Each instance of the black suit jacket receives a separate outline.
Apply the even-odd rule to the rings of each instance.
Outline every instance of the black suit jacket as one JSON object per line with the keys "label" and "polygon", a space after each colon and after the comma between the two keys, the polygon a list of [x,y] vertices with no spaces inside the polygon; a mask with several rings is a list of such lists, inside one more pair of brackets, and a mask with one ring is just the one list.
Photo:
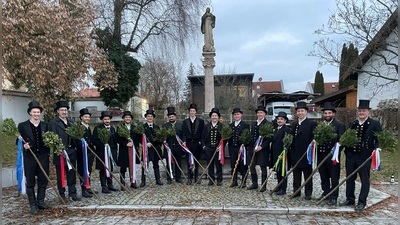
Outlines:
{"label": "black suit jacket", "polygon": [[[26,121],[18,124],[18,130],[22,138],[28,143],[32,146],[34,144],[32,143],[34,139],[31,127],[30,122],[29,120]],[[39,151],[33,151],[35,155],[38,155],[47,154],[47,158],[51,150],[48,147],[44,146],[43,139],[39,141],[43,142],[40,144],[44,147],[39,149]],[[48,124],[42,121],[41,120],[39,124],[42,134],[48,131]],[[23,151],[25,157],[30,157],[30,155],[33,159],[33,157],[28,149]]]}
{"label": "black suit jacket", "polygon": [[[129,140],[118,135],[118,133],[119,125],[117,128],[116,137],[117,142],[119,145],[118,158],[117,165],[121,167],[129,167],[129,149],[127,145]],[[135,127],[132,123],[130,126],[130,137],[132,140],[136,151],[138,151],[139,145],[137,136],[134,132],[134,129]],[[140,163],[140,161],[137,156],[136,160],[137,159],[136,163]],[[123,124],[119,126],[126,126]]]}
{"label": "black suit jacket", "polygon": [[[364,123],[365,132],[362,138],[361,143],[362,148],[361,153],[358,153],[354,152],[354,148],[346,148],[345,152],[347,157],[359,157],[364,160],[366,160],[372,153],[376,148],[379,148],[379,143],[377,138],[375,134],[373,133],[377,132],[381,132],[382,130],[381,126],[379,122],[370,118],[368,118]],[[349,124],[350,129],[356,129],[357,121],[357,119]]]}
{"label": "black suit jacket", "polygon": [[[103,162],[105,162],[104,155],[104,145],[99,138],[98,134],[98,130],[103,128],[106,129],[103,123],[94,128],[93,133],[93,140],[94,144],[96,147],[96,154],[101,158]],[[117,159],[117,148],[116,131],[115,129],[112,125],[110,128],[111,135],[109,139],[108,143],[110,146],[111,151],[113,159],[116,161]],[[99,159],[96,158],[96,169],[103,170],[104,168],[103,164],[101,163]]]}
{"label": "black suit jacket", "polygon": [[[162,147],[162,143],[155,140],[155,131],[159,129],[159,126],[153,123],[153,129],[151,130],[148,124],[149,123],[144,123],[143,125],[145,132],[145,134],[147,138],[147,142],[152,144],[154,146],[150,148],[148,148],[148,152],[149,160],[152,161],[157,160],[155,159],[160,159],[159,156],[162,157],[163,157],[162,150],[161,145]],[[156,150],[158,153],[158,154],[155,152]]]}
{"label": "black suit jacket", "polygon": [[[211,128],[212,123],[210,122],[206,124],[203,130],[202,138],[201,139],[201,143],[203,147],[207,146],[207,140],[208,140],[210,136]],[[218,121],[217,125],[217,129],[220,133],[221,132],[223,125],[222,123]],[[219,135],[220,138],[218,139],[217,137],[216,144],[217,142],[216,146],[218,146],[221,139],[221,136]]]}
{"label": "black suit jacket", "polygon": [[[339,142],[341,136],[342,136],[346,129],[345,125],[339,121],[338,121],[335,119],[334,118],[330,125],[333,126],[337,135],[337,137],[326,143],[320,144],[316,143],[318,144],[318,156],[320,157],[324,157],[327,155],[325,154],[330,154],[332,149],[335,145],[338,141]],[[344,149],[341,146],[340,150]]]}
{"label": "black suit jacket", "polygon": [[[262,144],[261,145],[262,149],[260,151],[256,152],[253,163],[255,163],[255,165],[264,166],[269,166],[270,162],[270,143],[272,139],[273,138],[263,138]],[[251,127],[251,129],[252,141],[250,146],[248,149],[249,156],[247,157],[248,163],[249,165],[253,154],[255,148],[255,144],[259,136],[259,131],[256,127],[258,122],[254,122]],[[260,123],[259,127],[265,124],[271,124],[270,122],[265,119]]]}
{"label": "black suit jacket", "polygon": [[[190,125],[191,121],[190,118],[188,118],[183,121],[182,134],[181,140],[184,142],[192,141],[192,134]],[[203,119],[196,117],[195,122],[195,129],[194,138],[195,140],[200,142],[202,137],[203,131],[205,124]]]}
{"label": "black suit jacket", "polygon": [[[293,140],[292,145],[289,151],[289,155],[290,163],[293,166],[298,162],[302,155],[306,152],[309,145],[313,139],[314,137],[313,133],[317,125],[316,121],[311,120],[307,117],[301,124],[301,125],[297,132],[297,135],[295,135],[296,128],[297,122],[292,123],[291,129],[291,133],[293,136]],[[305,168],[309,166],[306,155],[300,162],[297,167],[298,168]]]}
{"label": "black suit jacket", "polygon": [[[91,130],[90,127],[86,128],[85,126],[85,132],[83,137],[87,143],[91,150],[95,151],[94,141],[93,139],[93,135]],[[82,155],[81,154],[82,147],[81,140],[76,140],[75,143],[78,153],[78,155]],[[93,153],[89,150],[87,151],[88,155],[89,155]],[[80,125],[84,126],[83,124]]]}
{"label": "black suit jacket", "polygon": [[283,125],[279,131],[278,131],[277,127],[275,130],[275,134],[273,140],[272,138],[272,142],[271,149],[272,147],[271,156],[271,166],[273,166],[276,162],[278,158],[278,157],[282,152],[284,149],[283,139],[285,135],[286,134],[291,132],[289,131],[291,131],[289,127],[285,125]]}
{"label": "black suit jacket", "polygon": [[[232,136],[228,141],[228,145],[229,147],[233,147],[233,145],[236,141],[237,145],[236,147],[240,147],[242,143],[241,143],[239,138],[243,131],[243,130],[247,129],[250,130],[250,125],[247,123],[243,121],[241,121],[238,125],[238,130],[236,136],[234,133]],[[233,122],[228,125],[233,129],[231,130],[234,130],[235,126],[235,122]]]}
{"label": "black suit jacket", "polygon": [[[49,123],[48,129],[53,132],[57,134],[61,138],[67,152],[70,158],[76,158],[76,153],[75,140],[66,133],[64,123],[59,117],[57,117],[52,120]],[[56,165],[60,165],[60,156],[59,156],[54,153],[53,156],[53,164]],[[71,120],[67,118],[67,125],[69,128],[72,124]]]}

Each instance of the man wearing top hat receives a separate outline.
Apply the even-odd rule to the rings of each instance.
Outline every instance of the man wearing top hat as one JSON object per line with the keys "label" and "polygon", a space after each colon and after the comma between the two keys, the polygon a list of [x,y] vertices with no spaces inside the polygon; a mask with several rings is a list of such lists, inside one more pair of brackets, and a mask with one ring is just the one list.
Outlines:
{"label": "man wearing top hat", "polygon": [[[71,162],[74,167],[76,167],[77,151],[75,144],[76,144],[74,139],[66,133],[66,129],[72,125],[72,121],[67,118],[69,106],[68,102],[64,101],[58,101],[54,110],[57,112],[57,117],[49,122],[49,130],[57,134],[61,138],[66,151]],[[57,181],[57,187],[60,194],[65,199],[65,188],[62,187],[62,183],[61,170],[64,169],[67,176],[68,196],[74,201],[80,201],[80,199],[77,195],[76,188],[76,174],[73,169],[69,170],[66,162],[64,163],[65,167],[61,168],[60,156],[54,153],[53,156],[53,163],[56,167]]]}
{"label": "man wearing top hat", "polygon": [[[85,132],[83,137],[85,140],[89,148],[90,148],[94,151],[95,150],[93,141],[93,137],[92,132],[89,125],[91,114],[87,108],[83,108],[79,111],[80,113],[80,117],[81,123],[85,128]],[[84,156],[82,147],[81,140],[76,140],[77,152],[77,169],[79,174],[83,179],[84,175]],[[94,191],[89,188],[87,189],[85,185],[83,180],[80,180],[81,183],[82,197],[90,198],[93,197],[93,192]],[[89,150],[87,150],[88,166],[87,164],[89,174],[92,174],[92,169],[94,161],[95,155]],[[90,177],[89,179],[89,185],[90,183]]]}
{"label": "man wearing top hat", "polygon": [[[134,132],[135,125],[132,124],[133,115],[132,115],[131,111],[124,111],[122,118],[124,122],[119,126],[126,126],[127,128],[130,132],[130,138],[129,140],[124,137],[122,137],[118,135],[118,131],[119,127],[117,127],[117,131],[116,135],[118,144],[119,144],[118,159],[117,164],[120,168],[120,174],[121,174],[120,178],[121,184],[125,185],[125,175],[128,167],[129,168],[130,167],[129,162],[129,148],[134,146],[135,150],[136,157],[136,161],[133,166],[135,166],[135,164],[140,164],[140,160],[138,156],[138,148],[139,148],[135,133]],[[132,188],[137,189],[138,187],[136,182],[130,184],[130,188]],[[123,188],[120,190],[124,190]]]}
{"label": "man wearing top hat", "polygon": [[[258,178],[255,167],[258,165],[260,165],[262,178],[261,183],[263,183],[267,178],[267,168],[270,164],[270,146],[271,138],[263,138],[262,144],[259,146],[255,146],[256,142],[259,137],[259,127],[265,124],[272,124],[264,118],[267,112],[264,106],[260,105],[255,111],[257,115],[257,121],[251,125],[251,129],[252,141],[250,147],[248,151],[248,155],[247,159],[249,162],[252,184],[246,190],[258,189]],[[260,189],[261,193],[266,191],[266,184]],[[255,154],[254,158],[253,158],[253,154]],[[253,159],[251,163],[252,157]]]}
{"label": "man wearing top hat", "polygon": [[[184,143],[188,148],[196,159],[200,160],[201,158],[202,152],[201,139],[204,127],[204,120],[200,118],[196,117],[197,109],[197,104],[191,103],[188,109],[189,113],[189,117],[183,121],[182,134],[181,138]],[[192,184],[193,177],[196,184],[198,179],[198,170],[199,164],[195,160],[195,164],[194,175],[189,167],[189,163],[187,168],[188,172],[188,178],[187,185]],[[185,157],[188,158],[188,152]]]}
{"label": "man wearing top hat", "polygon": [[[40,120],[40,116],[43,110],[39,103],[35,101],[31,101],[28,105],[27,111],[31,118],[26,121],[18,124],[18,131],[25,142],[23,146],[24,169],[26,180],[26,191],[30,207],[30,214],[37,214],[40,209],[46,209],[50,207],[44,202],[46,189],[48,181],[34,157],[28,149],[30,148],[37,158],[47,175],[49,174],[49,156],[50,152],[49,148],[44,145],[42,134],[43,133],[48,131],[47,123]],[[35,190],[36,176],[37,178],[37,198],[35,195]]]}
{"label": "man wearing top hat", "polygon": [[[315,121],[311,120],[307,117],[308,109],[306,102],[298,102],[295,108],[298,121],[292,123],[291,128],[291,133],[293,136],[293,141],[291,146],[289,150],[288,158],[291,166],[293,166],[300,161],[298,165],[293,171],[293,190],[296,191],[301,185],[301,180],[303,174],[304,180],[308,179],[312,172],[312,166],[308,164],[307,157],[303,157],[301,160],[302,155],[306,152],[309,145],[314,138],[313,132],[317,125]],[[313,186],[311,178],[310,180],[305,186],[305,200],[311,200]],[[300,192],[292,197],[298,197],[301,195]]]}
{"label": "man wearing top hat", "polygon": [[[327,155],[331,155],[332,150],[344,132],[346,128],[344,124],[334,118],[336,113],[335,106],[330,102],[325,102],[322,110],[323,112],[323,123],[333,126],[337,136],[329,142],[323,144],[319,144],[318,147],[317,159],[318,165]],[[317,200],[321,199],[339,184],[340,172],[340,164],[333,165],[332,160],[327,160],[318,170],[320,175],[321,181],[321,185],[323,193]],[[337,190],[333,193],[329,197],[328,205],[336,205],[337,203],[338,194],[339,190]],[[343,149],[340,147],[340,151]],[[339,156],[340,159],[340,152]]]}
{"label": "man wearing top hat", "polygon": [[[155,131],[159,129],[159,126],[154,123],[154,119],[156,115],[155,116],[154,110],[148,109],[145,114],[146,121],[143,125],[145,132],[145,133],[147,140],[148,153],[149,161],[151,161],[153,165],[153,168],[156,181],[156,185],[164,185],[161,181],[159,166],[159,160],[162,160],[162,148],[161,150],[162,143],[159,142],[155,140]],[[145,172],[142,168],[142,174],[140,187],[144,187],[146,184],[146,177]]]}
{"label": "man wearing top hat", "polygon": [[[240,172],[242,176],[243,179],[247,170],[247,165],[244,165],[243,161],[239,159],[239,163],[236,170],[234,174],[233,174],[237,158],[238,158],[239,154],[240,148],[242,144],[240,140],[240,135],[242,134],[243,130],[247,129],[250,130],[250,125],[242,120],[242,118],[243,112],[239,109],[241,108],[234,108],[232,112],[232,113],[234,120],[229,126],[232,128],[232,136],[228,141],[229,154],[230,158],[231,172],[233,177],[233,181],[230,187],[233,187],[238,186],[237,176],[238,172]],[[246,183],[244,180],[242,183],[242,188],[246,187]]]}
{"label": "man wearing top hat", "polygon": [[[286,124],[288,121],[287,113],[283,112],[279,112],[277,116],[275,118],[277,126],[276,126],[275,130],[274,137],[271,144],[272,151],[271,152],[271,164],[273,167],[278,160],[284,160],[279,158],[284,149],[284,146],[283,139],[285,135],[290,133],[290,129]],[[287,180],[285,177],[285,179],[276,191],[275,194],[278,195],[282,195],[286,194],[287,184]],[[277,173],[277,178],[279,184],[285,176],[282,176],[282,168],[280,165],[275,172]],[[287,163],[281,161],[280,164],[281,166],[281,163]]]}
{"label": "man wearing top hat", "polygon": [[[217,186],[222,186],[222,164],[218,159],[218,155],[214,156],[213,161],[211,161],[215,151],[219,151],[220,146],[219,146],[221,138],[221,132],[223,125],[220,121],[219,123],[220,113],[218,108],[212,108],[209,114],[211,121],[204,126],[201,142],[203,147],[204,152],[206,156],[207,164],[209,164],[208,173],[210,179],[208,185],[210,186],[214,184],[215,180],[215,174],[217,181]],[[216,168],[216,175],[214,172],[214,164]]]}
{"label": "man wearing top hat", "polygon": [[[113,165],[112,161],[117,159],[117,147],[116,132],[115,128],[111,125],[111,121],[112,117],[108,111],[102,111],[101,114],[100,119],[102,123],[94,128],[93,133],[93,137],[94,143],[96,147],[96,154],[105,164],[107,160],[109,160],[109,170],[113,172]],[[101,192],[107,194],[112,192],[110,191],[119,191],[113,186],[112,175],[110,172],[109,177],[107,170],[98,158],[96,158],[96,167],[99,171],[100,182],[102,187]],[[103,144],[99,138],[98,129],[105,129],[111,133],[111,135],[108,141],[108,145],[110,146],[111,152],[111,156],[113,160],[107,159],[105,159],[105,144]]]}
{"label": "man wearing top hat", "polygon": [[[370,100],[359,100],[359,105],[357,109],[357,119],[349,124],[349,128],[356,130],[360,142],[353,148],[345,148],[346,162],[345,169],[346,167],[346,176],[348,176],[360,166],[365,161],[366,161],[375,149],[379,148],[378,140],[375,133],[383,131],[379,122],[370,118],[369,116],[371,109],[369,106]],[[361,189],[358,198],[358,203],[355,208],[356,211],[361,211],[365,208],[370,186],[370,173],[371,163],[366,163],[359,171],[346,181],[346,201],[339,204],[342,206],[354,206],[355,202],[355,182],[358,173],[361,181]]]}
{"label": "man wearing top hat", "polygon": [[[181,167],[182,157],[184,152],[182,150],[176,138],[177,137],[168,137],[166,141],[167,142],[176,161],[174,162],[175,166],[174,170],[175,170],[174,178],[177,183],[182,183],[181,175],[182,176],[180,169]],[[167,110],[168,122],[162,125],[166,128],[169,129],[175,129],[176,133],[179,137],[182,137],[182,123],[176,121],[176,116],[175,107],[167,107]],[[168,175],[167,182],[167,184],[171,184],[172,180],[170,176]],[[165,153],[167,159],[168,155],[167,151],[166,150]],[[168,162],[167,165],[168,167]]]}

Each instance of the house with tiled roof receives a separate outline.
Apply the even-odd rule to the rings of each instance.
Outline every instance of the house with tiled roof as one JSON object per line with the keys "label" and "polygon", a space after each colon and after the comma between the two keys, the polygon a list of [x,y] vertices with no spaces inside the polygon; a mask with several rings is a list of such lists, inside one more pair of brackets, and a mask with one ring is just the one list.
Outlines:
{"label": "house with tiled roof", "polygon": [[256,96],[258,97],[265,93],[276,92],[284,92],[284,89],[283,80],[277,81],[262,81],[260,80],[252,83],[253,96],[257,95]]}
{"label": "house with tiled roof", "polygon": [[[333,92],[335,92],[339,90],[339,82],[325,82],[324,85],[324,94],[329,94]],[[308,82],[307,82],[306,86],[305,91],[310,93],[314,93],[314,83]]]}

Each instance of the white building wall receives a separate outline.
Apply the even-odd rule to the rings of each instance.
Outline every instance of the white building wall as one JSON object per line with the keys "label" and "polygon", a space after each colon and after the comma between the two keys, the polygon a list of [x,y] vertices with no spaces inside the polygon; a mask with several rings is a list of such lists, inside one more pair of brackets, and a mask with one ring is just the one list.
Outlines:
{"label": "white building wall", "polygon": [[[378,104],[381,100],[398,98],[398,81],[392,82],[386,79],[374,77],[364,72],[360,74],[359,73],[357,90],[358,90],[357,96],[358,100],[363,99],[370,100],[370,106],[372,109],[376,109]],[[393,66],[389,66],[385,64],[382,58],[374,54],[367,62],[362,68],[363,71],[372,71],[379,72],[383,76],[398,79],[398,74]],[[398,64],[398,57],[391,53],[386,51],[381,53],[386,55],[390,62]],[[393,33],[388,37],[387,41],[391,41],[397,43],[398,37]],[[393,47],[393,51],[398,52],[397,48]]]}
{"label": "white building wall", "polygon": [[15,122],[17,124],[24,121],[29,119],[30,116],[27,112],[28,104],[31,100],[31,98],[30,97],[18,96],[4,95],[4,91],[3,93],[2,100],[2,112],[3,120],[7,118],[12,118]]}

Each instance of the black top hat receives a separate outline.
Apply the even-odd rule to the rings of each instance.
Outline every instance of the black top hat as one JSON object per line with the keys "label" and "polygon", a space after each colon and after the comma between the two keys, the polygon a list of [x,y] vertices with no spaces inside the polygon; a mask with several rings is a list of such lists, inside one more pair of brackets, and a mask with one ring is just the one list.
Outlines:
{"label": "black top hat", "polygon": [[83,108],[79,111],[80,113],[80,117],[81,117],[86,114],[89,114],[91,116],[92,115],[87,108]]}
{"label": "black top hat", "polygon": [[335,113],[336,113],[336,111],[335,107],[332,102],[325,102],[323,107],[322,111],[329,110],[330,110]]}
{"label": "black top hat", "polygon": [[241,108],[234,108],[232,112],[232,114],[239,113],[243,114],[243,112],[239,109]]}
{"label": "black top hat", "polygon": [[298,109],[302,109],[302,108],[308,111],[308,107],[306,102],[298,102],[296,105],[295,109],[297,112]]}
{"label": "black top hat", "polygon": [[189,110],[192,108],[196,110],[197,112],[197,105],[194,103],[190,104],[190,105],[188,109]]}
{"label": "black top hat", "polygon": [[126,116],[130,116],[132,120],[133,116],[131,112],[132,111],[124,111],[122,117],[123,118]]}
{"label": "black top hat", "polygon": [[287,113],[286,113],[282,111],[280,112],[279,112],[277,116],[274,118],[283,117],[287,122],[289,120],[287,116]]}
{"label": "black top hat", "polygon": [[369,105],[370,104],[370,100],[359,100],[359,104],[358,109],[371,109]]}
{"label": "black top hat", "polygon": [[175,108],[176,107],[167,107],[167,116],[174,115],[176,115]]}
{"label": "black top hat", "polygon": [[40,111],[41,113],[43,110],[43,109],[37,101],[31,101],[28,105],[28,110],[27,108],[28,115],[33,108],[38,108]]}
{"label": "black top hat", "polygon": [[58,101],[56,104],[56,106],[54,110],[56,111],[60,108],[64,107],[68,109],[70,108],[68,102],[66,101]]}
{"label": "black top hat", "polygon": [[215,113],[219,116],[217,117],[220,117],[220,113],[218,108],[212,108],[209,114],[210,118],[212,114]]}
{"label": "black top hat", "polygon": [[112,119],[112,117],[109,111],[102,111],[101,113],[100,120],[101,120],[105,117],[110,117],[108,118]]}
{"label": "black top hat", "polygon": [[145,118],[148,114],[152,114],[155,119],[156,116],[154,110],[150,109],[145,111],[147,112],[144,114]]}
{"label": "black top hat", "polygon": [[267,113],[267,112],[264,106],[260,105],[259,105],[255,111],[257,114],[258,111],[262,111],[266,113]]}

